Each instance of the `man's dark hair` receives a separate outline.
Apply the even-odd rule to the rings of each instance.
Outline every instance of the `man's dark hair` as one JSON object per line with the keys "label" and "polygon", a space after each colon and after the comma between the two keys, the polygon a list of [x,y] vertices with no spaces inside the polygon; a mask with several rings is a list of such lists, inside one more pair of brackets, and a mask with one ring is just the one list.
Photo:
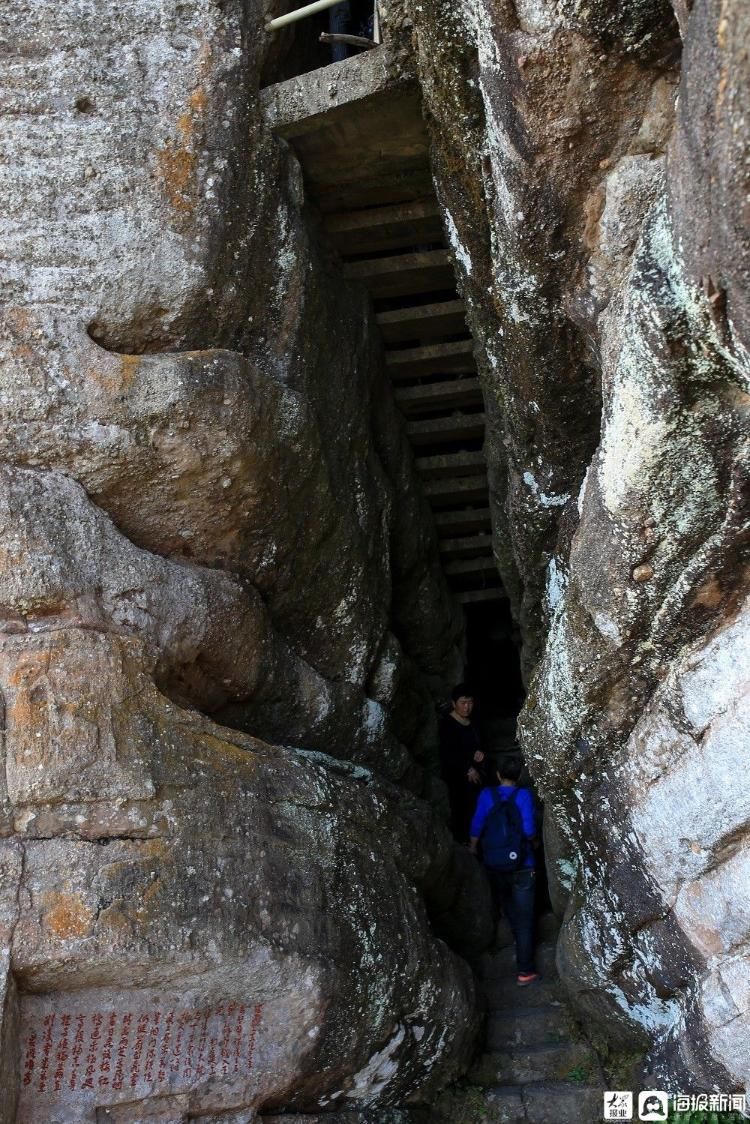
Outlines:
{"label": "man's dark hair", "polygon": [[500,759],[497,766],[497,772],[500,778],[517,783],[523,770],[523,762],[521,758],[517,756],[508,756]]}
{"label": "man's dark hair", "polygon": [[473,698],[474,696],[473,692],[469,684],[465,683],[460,683],[454,687],[451,693],[451,699],[454,703],[461,697]]}

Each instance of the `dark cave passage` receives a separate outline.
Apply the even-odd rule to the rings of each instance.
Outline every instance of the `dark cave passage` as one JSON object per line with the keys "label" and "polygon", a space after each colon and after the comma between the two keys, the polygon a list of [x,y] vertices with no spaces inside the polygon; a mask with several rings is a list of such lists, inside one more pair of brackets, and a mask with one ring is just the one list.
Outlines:
{"label": "dark cave passage", "polygon": [[[416,82],[403,80],[394,86],[381,70],[383,47],[309,73],[299,45],[316,37],[317,29],[302,22],[274,72],[277,83],[261,91],[266,117],[272,129],[290,143],[302,167],[308,200],[347,280],[364,285],[371,297],[374,327],[380,334],[383,363],[404,422],[422,492],[432,511],[439,555],[446,582],[465,619],[464,680],[470,683],[476,700],[475,724],[487,757],[487,777],[493,779],[498,762],[519,755],[515,725],[525,695],[519,659],[520,637],[494,556],[490,500],[484,450],[485,412],[474,348],[433,183],[428,141]],[[549,904],[541,856],[539,904]],[[439,711],[450,709],[449,691],[455,684],[446,683]],[[531,784],[526,770],[520,783]]]}

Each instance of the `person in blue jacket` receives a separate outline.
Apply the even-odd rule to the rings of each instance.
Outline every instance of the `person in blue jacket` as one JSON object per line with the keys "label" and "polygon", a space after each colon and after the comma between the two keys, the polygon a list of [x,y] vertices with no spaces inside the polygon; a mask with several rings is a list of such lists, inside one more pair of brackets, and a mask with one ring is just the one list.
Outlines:
{"label": "person in blue jacket", "polygon": [[497,912],[505,913],[512,930],[516,946],[517,978],[518,986],[527,986],[539,978],[535,965],[534,946],[534,914],[536,875],[534,849],[536,842],[536,815],[534,798],[530,790],[518,786],[523,766],[519,758],[511,757],[502,762],[497,772],[498,787],[486,788],[481,792],[471,824],[469,850],[476,855],[485,822],[499,799],[515,801],[520,817],[524,844],[517,868],[512,870],[501,870],[485,865]]}

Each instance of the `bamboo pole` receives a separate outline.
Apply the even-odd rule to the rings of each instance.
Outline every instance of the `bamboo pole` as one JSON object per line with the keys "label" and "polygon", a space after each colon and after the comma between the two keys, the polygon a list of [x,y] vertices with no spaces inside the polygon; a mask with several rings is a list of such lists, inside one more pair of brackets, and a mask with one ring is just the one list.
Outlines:
{"label": "bamboo pole", "polygon": [[319,42],[325,44],[342,43],[346,45],[364,49],[371,49],[377,46],[374,40],[359,36],[342,33],[324,33],[319,34]]}
{"label": "bamboo pole", "polygon": [[265,28],[268,31],[274,31],[321,11],[331,8],[337,5],[342,0],[314,0],[314,2],[306,5],[296,10],[275,18],[266,23]]}

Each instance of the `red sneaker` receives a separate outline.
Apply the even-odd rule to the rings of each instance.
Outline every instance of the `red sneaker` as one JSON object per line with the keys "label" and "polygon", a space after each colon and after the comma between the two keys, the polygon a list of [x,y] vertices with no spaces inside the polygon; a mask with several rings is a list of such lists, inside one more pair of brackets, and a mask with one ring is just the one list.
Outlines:
{"label": "red sneaker", "polygon": [[539,973],[534,972],[532,973],[519,973],[517,977],[517,986],[522,987],[527,986],[536,982],[540,979]]}

